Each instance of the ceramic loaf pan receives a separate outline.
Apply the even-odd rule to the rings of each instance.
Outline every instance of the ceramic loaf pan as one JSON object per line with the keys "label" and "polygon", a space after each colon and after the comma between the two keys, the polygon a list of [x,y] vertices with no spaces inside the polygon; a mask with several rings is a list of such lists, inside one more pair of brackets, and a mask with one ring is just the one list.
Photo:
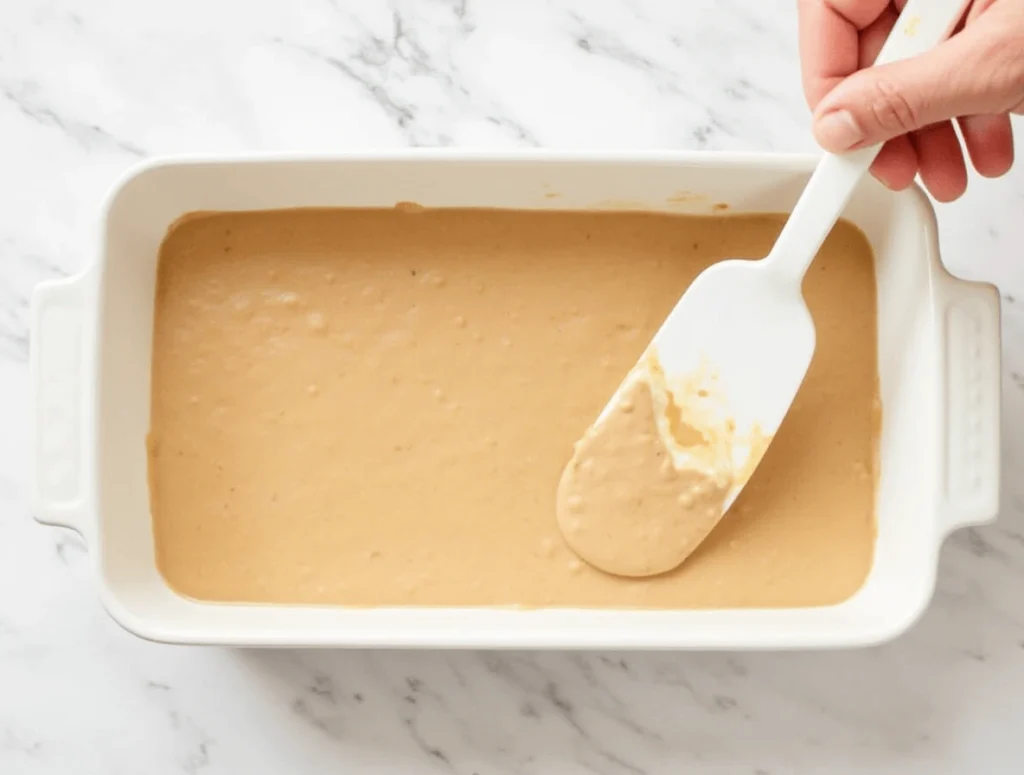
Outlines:
{"label": "ceramic loaf pan", "polygon": [[883,418],[875,561],[866,583],[854,597],[840,605],[802,609],[669,611],[310,607],[204,604],[172,593],[156,570],[148,502],[145,436],[149,425],[151,348],[157,251],[170,223],[188,211],[273,209],[309,206],[389,207],[402,200],[435,206],[570,209],[643,209],[710,214],[727,202],[730,212],[772,212],[792,207],[814,164],[813,157],[677,153],[475,153],[420,150],[344,156],[176,159],[147,162],[125,175],[104,203],[99,240],[91,265],[79,276],[40,285],[33,296],[31,369],[34,400],[32,508],[38,521],[79,531],[88,544],[102,601],[118,623],[142,637],[165,642],[263,646],[681,649],[850,647],[891,639],[915,621],[933,594],[939,545],[952,530],[993,520],[998,504],[1000,363],[998,295],[993,287],[953,279],[940,264],[934,211],[919,189],[896,195],[870,180],[862,185],[845,213],[868,236],[877,257],[879,357]]}

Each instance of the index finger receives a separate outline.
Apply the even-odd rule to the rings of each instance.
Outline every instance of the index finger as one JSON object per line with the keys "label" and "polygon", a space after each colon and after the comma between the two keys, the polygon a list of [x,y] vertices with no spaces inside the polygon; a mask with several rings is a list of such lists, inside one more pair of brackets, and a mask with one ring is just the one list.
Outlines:
{"label": "index finger", "polygon": [[889,0],[798,0],[800,54],[803,86],[806,100],[813,111],[817,104],[838,82],[859,69],[860,63],[859,34],[886,11],[890,4]]}

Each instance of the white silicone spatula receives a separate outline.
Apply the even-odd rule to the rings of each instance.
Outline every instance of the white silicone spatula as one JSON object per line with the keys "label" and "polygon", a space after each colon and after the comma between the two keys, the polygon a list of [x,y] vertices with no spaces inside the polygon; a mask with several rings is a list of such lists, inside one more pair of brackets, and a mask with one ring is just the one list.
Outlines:
{"label": "white silicone spatula", "polygon": [[[789,409],[809,367],[815,347],[815,327],[801,293],[804,274],[882,146],[876,146],[840,155],[824,155],[768,257],[758,261],[730,260],[716,264],[704,271],[685,293],[651,343],[670,383],[708,369],[715,373],[722,400],[737,428],[732,453],[734,472],[749,470],[759,446],[742,441],[757,436],[773,436]],[[950,35],[963,14],[969,0],[909,0],[875,63],[887,63],[924,53]],[[723,507],[728,509],[745,483],[746,477],[738,477]]]}

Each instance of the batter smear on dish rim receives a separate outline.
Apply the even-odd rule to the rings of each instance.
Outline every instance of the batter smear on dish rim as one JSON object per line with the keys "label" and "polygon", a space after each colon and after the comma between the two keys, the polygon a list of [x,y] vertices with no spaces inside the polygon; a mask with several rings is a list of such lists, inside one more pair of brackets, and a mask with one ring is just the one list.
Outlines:
{"label": "batter smear on dish rim", "polygon": [[795,404],[740,496],[716,526],[700,519],[723,496],[716,466],[662,473],[653,426],[675,421],[674,437],[685,447],[688,426],[713,441],[725,437],[721,425],[704,423],[691,394],[670,408],[655,381],[636,384],[631,413],[594,444],[613,444],[652,478],[651,493],[695,518],[613,525],[618,541],[640,564],[583,527],[618,496],[599,479],[577,479],[582,505],[579,529],[555,516],[560,479],[574,447],[645,350],[663,320],[698,273],[724,256],[765,254],[783,222],[776,216],[689,217],[644,213],[402,209],[194,213],[173,226],[160,249],[154,323],[150,455],[151,507],[158,567],[170,586],[183,595],[207,601],[375,606],[408,605],[652,608],[700,608],[825,605],[843,600],[858,590],[871,566],[874,539],[875,439],[878,426],[874,271],[867,240],[850,224],[837,225],[805,281],[805,294],[819,334],[815,356]]}

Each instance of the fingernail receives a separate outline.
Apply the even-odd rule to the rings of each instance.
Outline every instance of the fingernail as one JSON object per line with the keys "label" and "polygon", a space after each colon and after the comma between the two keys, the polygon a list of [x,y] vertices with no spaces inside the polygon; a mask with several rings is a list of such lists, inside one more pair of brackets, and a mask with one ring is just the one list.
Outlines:
{"label": "fingernail", "polygon": [[864,139],[864,133],[851,113],[845,110],[837,110],[826,114],[816,121],[814,127],[814,135],[818,143],[827,151],[838,152],[849,150]]}
{"label": "fingernail", "polygon": [[891,190],[895,191],[897,190],[894,185],[891,181],[887,179],[885,175],[876,171],[873,171],[873,175],[878,181]]}

